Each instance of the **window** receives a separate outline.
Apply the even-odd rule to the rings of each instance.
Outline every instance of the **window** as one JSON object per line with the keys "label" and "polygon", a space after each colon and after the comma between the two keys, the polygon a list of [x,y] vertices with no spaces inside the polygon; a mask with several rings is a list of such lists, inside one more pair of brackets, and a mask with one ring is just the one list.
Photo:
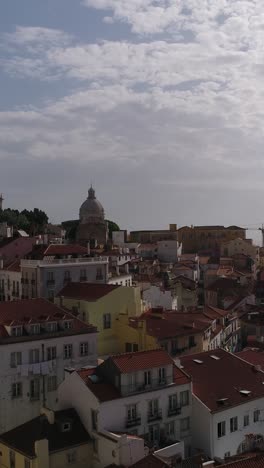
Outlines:
{"label": "window", "polygon": [[10,356],[10,367],[14,368],[22,364],[22,353],[20,352],[12,352]]}
{"label": "window", "polygon": [[64,359],[68,359],[72,358],[72,344],[68,344],[64,345]]}
{"label": "window", "polygon": [[102,268],[97,268],[96,277],[97,280],[103,279]]}
{"label": "window", "polygon": [[160,368],[159,371],[159,384],[164,384],[166,381],[166,369],[164,368]]}
{"label": "window", "polygon": [[55,281],[54,280],[54,273],[52,272],[48,272],[47,275],[47,280],[51,282]]}
{"label": "window", "polygon": [[36,400],[38,400],[40,396],[40,383],[39,379],[34,379],[30,381],[30,398]]}
{"label": "window", "polygon": [[50,322],[46,324],[46,330],[49,332],[56,332],[57,330],[57,323],[55,322]]}
{"label": "window", "polygon": [[131,343],[126,343],[125,346],[125,352],[137,352],[138,350],[138,344],[134,343],[135,344]]}
{"label": "window", "polygon": [[217,428],[218,438],[220,438],[224,436],[225,436],[226,432],[226,425],[225,421],[224,421],[217,423]]}
{"label": "window", "polygon": [[103,328],[106,329],[110,329],[111,327],[111,314],[109,313],[107,313],[103,315]]}
{"label": "window", "polygon": [[20,327],[11,327],[11,336],[22,336],[22,330],[23,332],[22,326],[18,326]]}
{"label": "window", "polygon": [[260,410],[255,410],[253,414],[253,420],[254,422],[258,422],[260,418]]}
{"label": "window", "polygon": [[160,428],[158,424],[156,424],[154,425],[149,426],[149,441],[152,442],[159,442]]}
{"label": "window", "polygon": [[172,422],[167,423],[165,426],[166,437],[169,439],[173,439],[175,436],[175,421],[170,421]]}
{"label": "window", "polygon": [[248,426],[249,424],[249,415],[244,415],[244,427]]}
{"label": "window", "polygon": [[25,458],[24,461],[24,468],[30,468],[30,460],[29,460]]}
{"label": "window", "polygon": [[14,383],[13,382],[11,391],[12,393],[12,398],[18,398],[22,396],[22,383],[20,382],[16,382],[18,383]]}
{"label": "window", "polygon": [[64,281],[70,281],[71,279],[70,271],[66,270],[64,273]]}
{"label": "window", "polygon": [[148,404],[148,410],[149,416],[154,416],[158,414],[159,410],[159,406],[158,399],[152,399],[154,400],[150,400]]}
{"label": "window", "polygon": [[224,458],[226,458],[230,457],[230,451],[229,451],[224,454]]}
{"label": "window", "polygon": [[169,409],[171,410],[177,408],[177,394],[172,394],[174,395],[169,395]]}
{"label": "window", "polygon": [[30,325],[30,334],[34,335],[35,334],[39,334],[40,332],[40,325],[38,324],[32,324],[34,325]]}
{"label": "window", "polygon": [[64,321],[64,329],[71,329],[72,327],[72,321],[67,320],[69,321]]}
{"label": "window", "polygon": [[180,392],[180,406],[188,406],[189,404],[189,392],[188,390],[186,391]]}
{"label": "window", "polygon": [[151,371],[145,371],[144,374],[144,385],[147,386],[151,385]]}
{"label": "window", "polygon": [[39,363],[40,362],[39,353],[39,349],[33,349],[29,351],[29,363],[31,364],[35,363]]}
{"label": "window", "polygon": [[80,343],[80,355],[83,356],[87,356],[89,352],[89,349],[88,342],[83,342],[85,343]]}
{"label": "window", "polygon": [[10,468],[15,468],[15,460],[16,462],[15,452],[12,450],[9,451],[9,456]]}
{"label": "window", "polygon": [[77,458],[77,454],[76,451],[71,451],[73,452],[68,452],[67,455],[67,460],[68,464],[70,464],[75,463]]}
{"label": "window", "polygon": [[188,417],[184,418],[183,417],[180,421],[180,430],[181,432],[188,431],[190,428],[190,418]]}
{"label": "window", "polygon": [[55,295],[54,292],[54,290],[51,290],[49,288],[47,294],[49,299],[53,299]]}
{"label": "window", "polygon": [[47,382],[47,390],[48,392],[55,391],[57,388],[57,376],[49,376]]}
{"label": "window", "polygon": [[96,411],[92,409],[91,412],[91,413],[92,429],[96,431],[97,429],[97,411]]}
{"label": "window", "polygon": [[132,404],[127,407],[127,417],[128,421],[132,421],[136,419],[137,415],[137,408],[136,404]]}
{"label": "window", "polygon": [[237,431],[238,429],[238,421],[237,417],[232,417],[234,418],[230,418],[230,431],[231,433]]}
{"label": "window", "polygon": [[189,336],[189,347],[194,347],[195,345],[195,337],[193,336]]}
{"label": "window", "polygon": [[71,422],[64,422],[62,425],[62,432],[70,432],[72,427]]}
{"label": "window", "polygon": [[47,358],[48,362],[50,360],[56,359],[56,346],[52,346],[54,347],[48,347],[47,350]]}
{"label": "window", "polygon": [[85,269],[81,269],[80,272],[80,279],[84,280],[85,278],[86,280],[86,270]]}

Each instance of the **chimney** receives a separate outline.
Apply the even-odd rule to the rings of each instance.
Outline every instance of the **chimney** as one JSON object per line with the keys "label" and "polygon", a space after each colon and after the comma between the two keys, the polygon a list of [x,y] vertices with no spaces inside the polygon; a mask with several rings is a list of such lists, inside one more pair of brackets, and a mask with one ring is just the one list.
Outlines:
{"label": "chimney", "polygon": [[55,420],[54,413],[54,411],[48,408],[42,407],[40,411],[41,416],[42,415],[45,415],[49,423],[50,424],[54,424]]}

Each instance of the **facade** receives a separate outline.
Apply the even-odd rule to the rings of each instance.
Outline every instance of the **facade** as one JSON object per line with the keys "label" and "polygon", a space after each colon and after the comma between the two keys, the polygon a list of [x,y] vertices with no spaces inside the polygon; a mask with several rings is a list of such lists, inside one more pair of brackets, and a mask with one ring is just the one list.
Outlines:
{"label": "facade", "polygon": [[70,282],[79,282],[79,281],[95,283],[107,283],[108,279],[108,261],[107,257],[60,258],[52,258],[46,257],[41,260],[35,260],[25,259],[21,260],[21,270],[22,276],[21,280],[22,286],[22,298],[30,298],[41,297],[53,299],[64,286]]}
{"label": "facade", "polygon": [[150,284],[148,288],[147,286],[142,292],[142,298],[144,306],[148,308],[154,308],[161,307],[168,310],[177,310],[177,297],[171,290],[167,290],[163,287]]}
{"label": "facade", "polygon": [[70,283],[61,290],[59,296],[55,299],[56,303],[77,314],[80,319],[92,324],[98,329],[98,354],[101,356],[106,356],[114,353],[119,352],[119,347],[117,331],[117,320],[120,313],[126,313],[130,316],[138,316],[141,312],[140,292],[138,288],[107,284]]}
{"label": "facade", "polygon": [[0,347],[1,351],[0,382],[1,387],[0,398],[0,433],[7,431],[39,415],[40,409],[44,404],[56,409],[57,403],[57,388],[64,378],[64,368],[69,366],[74,368],[83,365],[95,365],[97,361],[97,332],[95,327],[85,324],[59,307],[43,299],[35,299],[0,303]]}
{"label": "facade", "polygon": [[135,231],[131,231],[130,233],[129,240],[130,242],[143,243],[143,244],[150,243],[155,243],[159,241],[172,240],[177,240],[177,225],[175,224],[170,224],[169,229],[167,230],[151,230]]}
{"label": "facade", "polygon": [[99,245],[105,245],[108,240],[108,226],[105,220],[104,210],[100,202],[96,199],[95,192],[92,186],[91,186],[88,192],[88,197],[80,207],[79,218],[79,224],[77,232],[77,239],[79,243],[87,244],[88,241],[92,247],[96,247],[99,243]]}
{"label": "facade", "polygon": [[64,468],[67,466],[74,468],[92,468],[90,461],[92,458],[93,448],[92,441],[80,420],[75,410],[71,409],[67,409],[60,411],[54,411],[43,408],[41,411],[41,415],[5,433],[0,436],[0,449],[1,453],[0,464],[0,468]]}
{"label": "facade", "polygon": [[129,433],[135,437],[143,438],[149,447],[161,448],[175,443],[177,453],[179,449],[177,441],[184,441],[186,454],[190,451],[191,441],[191,380],[183,371],[175,366],[173,361],[164,350],[153,350],[144,352],[120,354],[109,358],[95,369],[86,369],[71,373],[59,387],[59,401],[62,408],[72,405],[81,416],[83,424],[91,436],[98,440],[98,458],[105,456],[106,450],[101,444],[101,434],[105,432],[110,433]]}
{"label": "facade", "polygon": [[253,244],[252,246],[252,240],[247,240],[244,238],[236,238],[222,243],[221,248],[221,255],[224,256],[231,257],[234,255],[239,254],[243,254],[250,257],[253,259],[257,258],[256,257],[257,249]]}
{"label": "facade", "polygon": [[168,240],[164,241],[158,241],[157,244],[157,256],[159,261],[165,263],[175,263],[179,260],[178,259],[181,254],[181,248],[179,245],[177,240]]}
{"label": "facade", "polygon": [[243,240],[246,238],[246,229],[235,226],[223,227],[225,226],[184,226],[178,230],[178,240],[182,245],[183,253],[190,253],[209,252],[212,254],[220,254],[221,246],[224,242],[240,238]]}
{"label": "facade", "polygon": [[249,448],[248,437],[261,447],[263,443],[263,431],[264,427],[263,416],[264,401],[263,388],[263,373],[256,368],[232,354],[220,349],[200,354],[181,357],[181,364],[186,372],[192,377],[193,387],[193,402],[192,425],[193,447],[202,450],[212,458],[216,457],[222,460],[228,457],[246,452]]}
{"label": "facade", "polygon": [[13,262],[9,265],[2,269],[0,269],[0,301],[9,301],[21,299],[22,293],[21,283],[21,279],[22,275],[21,276],[20,261],[18,260]]}

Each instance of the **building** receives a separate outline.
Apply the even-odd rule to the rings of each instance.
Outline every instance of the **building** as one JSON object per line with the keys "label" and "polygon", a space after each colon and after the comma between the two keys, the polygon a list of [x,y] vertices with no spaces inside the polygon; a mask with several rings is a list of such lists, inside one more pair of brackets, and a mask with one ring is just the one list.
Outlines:
{"label": "building", "polygon": [[106,356],[114,353],[119,352],[119,347],[117,331],[117,319],[120,313],[126,313],[130,316],[138,316],[141,312],[141,305],[139,288],[108,284],[69,283],[60,291],[59,296],[55,299],[56,303],[77,314],[80,319],[92,324],[98,329],[98,354],[101,356]]}
{"label": "building", "polygon": [[0,303],[0,347],[1,351],[0,382],[1,387],[0,398],[0,433],[5,432],[39,415],[40,408],[46,405],[56,409],[57,403],[57,387],[62,381],[64,377],[64,368],[68,366],[76,368],[81,365],[95,365],[97,361],[97,332],[95,327],[84,323],[58,306],[43,299],[28,300],[7,302]]}
{"label": "building", "polygon": [[221,349],[182,357],[181,362],[184,371],[191,376],[193,385],[193,402],[192,425],[193,447],[203,450],[206,454],[212,458],[216,457],[223,460],[227,457],[239,454],[248,451],[248,439],[254,440],[256,445],[262,446],[264,425],[263,419],[264,405],[263,380],[263,373],[250,364],[230,353]]}
{"label": "building", "polygon": [[0,257],[3,261],[3,265],[4,267],[9,264],[17,260],[22,258],[30,252],[35,244],[37,240],[33,237],[19,237],[17,238],[10,238],[3,240],[0,244]]}
{"label": "building", "polygon": [[50,468],[54,467],[59,468],[64,468],[69,465],[73,468],[92,468],[90,461],[92,458],[93,448],[92,441],[82,423],[78,415],[74,409],[67,409],[59,411],[54,411],[43,408],[41,411],[41,415],[5,433],[0,436],[0,450],[1,454],[0,463],[0,468]]}
{"label": "building", "polygon": [[158,241],[157,244],[157,256],[159,261],[163,263],[175,263],[179,260],[178,259],[181,254],[181,247],[178,242],[177,240],[168,240],[164,241]]}
{"label": "building", "polygon": [[230,257],[237,254],[243,254],[255,260],[257,252],[257,248],[252,244],[252,240],[250,239],[240,238],[236,238],[224,242],[222,243],[220,253],[221,251],[221,256],[225,256]]}
{"label": "building", "polygon": [[187,313],[187,312],[180,313],[171,311],[165,311],[160,308],[153,309],[139,317],[135,317],[131,318],[126,315],[120,315],[118,319],[119,334],[120,352],[126,352],[140,350],[140,351],[161,348],[165,349],[172,357],[208,350],[212,331],[216,325],[216,320],[209,317],[201,311]]}
{"label": "building", "polygon": [[[70,282],[76,282],[107,283],[108,279],[108,257],[83,257],[79,258],[68,256],[64,258],[59,258],[48,256],[41,260],[21,259],[21,270],[22,298],[28,298],[43,297],[49,299],[53,299],[64,286]],[[64,247],[55,245],[50,247]]]}
{"label": "building", "polygon": [[150,244],[155,243],[159,241],[172,240],[177,240],[178,236],[177,235],[177,225],[175,224],[170,224],[169,229],[167,230],[152,230],[132,231],[130,232],[129,241],[133,243],[137,243]]}
{"label": "building", "polygon": [[9,301],[21,299],[22,294],[21,281],[21,277],[22,277],[20,265],[20,260],[16,260],[2,269],[0,269],[0,301]]}
{"label": "building", "polygon": [[164,287],[150,284],[144,288],[143,287],[142,293],[142,297],[144,308],[150,309],[160,307],[164,309],[171,310],[177,310],[177,296],[169,289],[165,289]]}
{"label": "building", "polygon": [[173,361],[165,351],[159,349],[134,353],[129,353],[112,356],[94,369],[85,369],[73,372],[69,374],[59,388],[59,400],[61,408],[70,406],[74,407],[80,416],[87,431],[96,440],[97,458],[106,457],[104,466],[117,461],[112,458],[112,446],[107,445],[105,439],[107,434],[120,433],[125,433],[144,440],[149,447],[161,448],[171,445],[171,450],[174,444],[175,455],[180,452],[179,441],[183,441],[185,445],[185,452],[189,453],[191,445],[191,381],[184,371],[176,367]]}
{"label": "building", "polygon": [[234,226],[225,227],[223,226],[185,226],[178,229],[178,240],[182,245],[183,253],[197,253],[206,252],[215,255],[219,255],[222,243],[239,238],[243,240],[246,238],[246,229],[240,227]]}
{"label": "building", "polygon": [[105,245],[108,240],[108,226],[105,220],[105,216],[103,207],[100,202],[96,199],[95,192],[92,186],[91,186],[88,192],[88,197],[81,206],[79,213],[79,225],[77,231],[77,240],[78,242],[86,245],[88,241],[92,247],[96,247],[99,243],[99,245]]}

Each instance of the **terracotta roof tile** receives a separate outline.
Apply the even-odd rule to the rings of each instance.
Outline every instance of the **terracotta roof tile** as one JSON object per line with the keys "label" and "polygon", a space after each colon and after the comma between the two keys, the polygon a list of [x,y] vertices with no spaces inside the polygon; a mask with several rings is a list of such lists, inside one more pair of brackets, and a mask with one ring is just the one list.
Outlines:
{"label": "terracotta roof tile", "polygon": [[139,461],[132,465],[131,464],[131,468],[166,468],[171,465],[161,460],[154,455],[152,454],[150,454]]}
{"label": "terracotta roof tile", "polygon": [[235,461],[229,462],[223,465],[221,465],[221,468],[263,468],[264,466],[264,455],[262,454],[258,454],[252,457],[250,456],[241,460],[237,460]]}
{"label": "terracotta roof tile", "polygon": [[154,349],[156,350],[133,352],[135,353],[127,353],[115,355],[110,358],[114,363],[118,370],[122,373],[126,373],[158,367],[165,366],[169,364],[173,364],[173,361],[167,352],[161,349]]}
{"label": "terracotta roof tile", "polygon": [[[251,365],[232,354],[220,349],[217,350],[211,351],[181,357],[181,363],[185,371],[192,377],[194,394],[208,407],[211,412],[221,411],[223,408],[218,402],[219,399],[227,398],[224,408],[235,406],[242,404],[249,400],[263,398],[264,394],[263,385],[263,372],[255,372]],[[240,393],[240,390],[247,390],[251,393],[247,395]],[[213,355],[220,359],[211,358],[212,354]],[[194,362],[198,359],[201,363]]]}
{"label": "terracotta roof tile", "polygon": [[47,248],[44,253],[44,256],[48,256],[67,255],[88,255],[87,248],[86,248],[77,244],[52,244],[47,247]]}
{"label": "terracotta roof tile", "polygon": [[89,301],[93,302],[98,300],[103,297],[115,290],[121,287],[120,285],[105,284],[95,283],[87,283],[69,283],[59,292],[57,296],[61,296]]}

